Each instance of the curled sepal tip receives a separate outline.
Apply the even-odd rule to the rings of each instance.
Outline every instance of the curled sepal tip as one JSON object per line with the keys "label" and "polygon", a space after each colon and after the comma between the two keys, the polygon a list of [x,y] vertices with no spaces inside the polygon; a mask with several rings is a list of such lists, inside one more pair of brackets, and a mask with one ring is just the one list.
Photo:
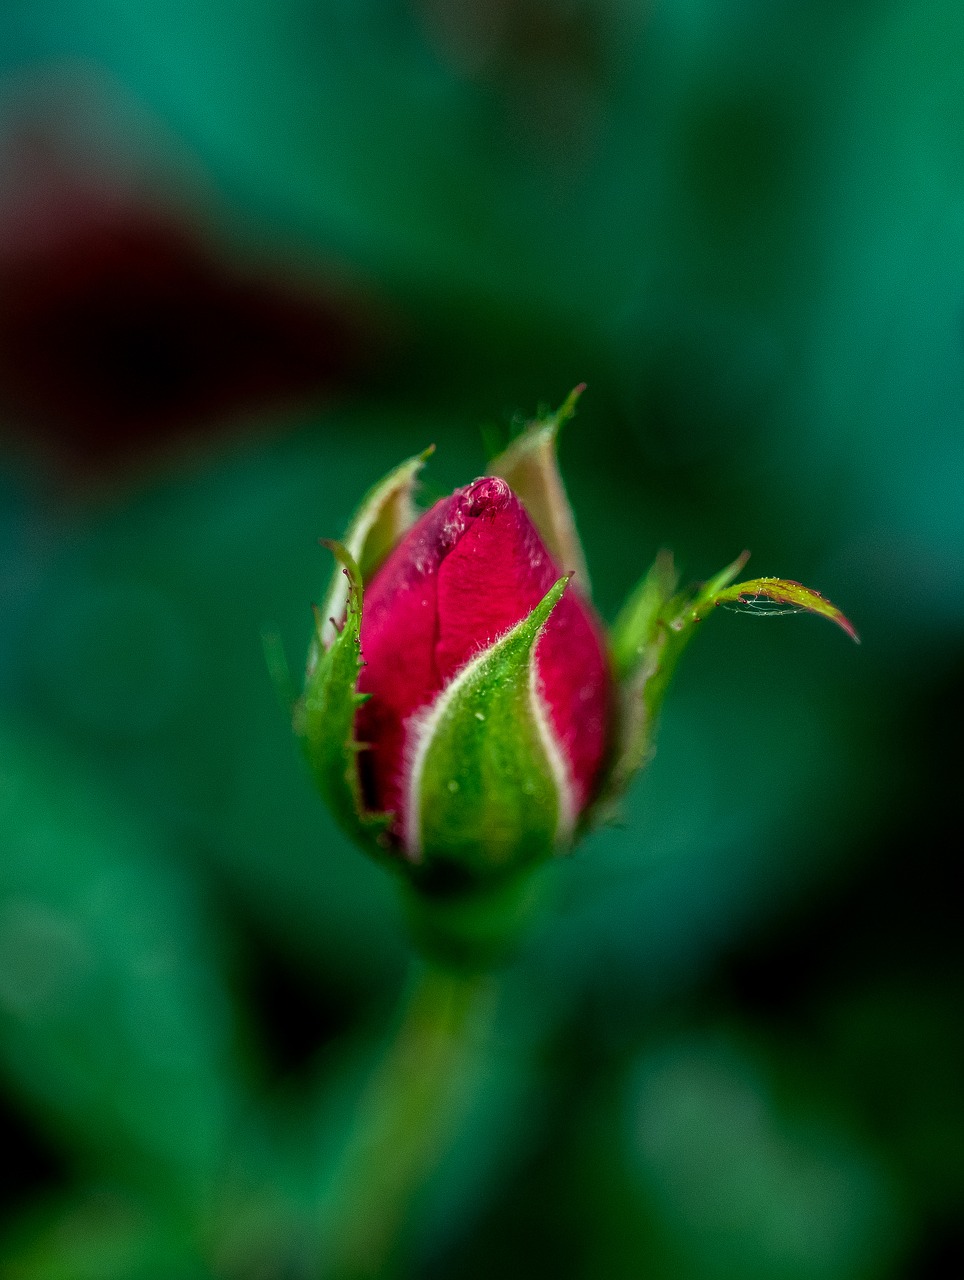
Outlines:
{"label": "curled sepal tip", "polygon": [[340,542],[324,541],[341,567],[345,582],[344,621],[326,648],[322,645],[320,631],[329,620],[316,610],[316,660],[308,671],[303,695],[295,707],[294,726],[302,740],[313,775],[342,829],[372,853],[385,849],[392,816],[364,810],[356,755],[364,746],[356,741],[354,729],[356,711],[365,698],[356,691],[361,664],[360,635],[363,600],[361,573],[351,552]]}
{"label": "curled sepal tip", "polygon": [[860,640],[852,624],[839,609],[819,593],[789,579],[760,578],[734,583],[750,555],[745,551],[701,587],[675,594],[676,575],[670,554],[662,552],[624,606],[612,631],[612,651],[620,688],[619,711],[610,768],[602,791],[589,817],[590,823],[611,818],[622,792],[653,752],[655,731],[663,700],[681,655],[696,632],[698,624],[717,606],[730,606],[753,612],[790,612],[807,611],[835,622],[856,642]]}
{"label": "curled sepal tip", "polygon": [[571,783],[541,700],[534,650],[542,629],[569,582],[569,574],[557,581],[533,610],[520,623],[464,666],[412,730],[405,838],[406,855],[416,863],[451,863],[478,875],[531,865],[569,843],[575,819]]}
{"label": "curled sepal tip", "polygon": [[841,610],[816,591],[792,580],[763,577],[735,584],[717,592],[709,602],[709,607],[731,604],[751,612],[774,613],[806,611],[826,618],[835,623],[856,643],[860,643],[860,638],[854,626]]}

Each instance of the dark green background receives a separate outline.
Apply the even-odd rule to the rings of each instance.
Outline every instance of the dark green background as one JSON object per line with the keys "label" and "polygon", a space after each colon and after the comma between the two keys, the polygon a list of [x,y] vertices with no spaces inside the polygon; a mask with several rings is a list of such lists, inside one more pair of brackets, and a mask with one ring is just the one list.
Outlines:
{"label": "dark green background", "polygon": [[[310,786],[264,668],[260,630],[275,624],[297,669],[329,566],[315,539],[340,534],[359,495],[388,467],[434,440],[428,498],[479,473],[483,435],[589,382],[562,456],[604,615],[666,544],[696,580],[751,547],[751,572],[795,577],[831,596],[855,620],[862,648],[815,619],[715,615],[687,657],[668,701],[657,759],[632,793],[624,826],[598,834],[557,870],[555,904],[510,973],[476,1108],[411,1218],[408,1275],[690,1280],[863,1280],[951,1276],[964,1271],[964,1046],[959,899],[952,887],[959,838],[964,609],[964,12],[957,0],[191,0],[9,0],[0,19],[0,335],[14,355],[0,361],[0,1022],[0,1271],[16,1280],[177,1280],[311,1276],[326,1167],[406,981],[407,943],[391,883],[338,836]],[[132,209],[150,211],[175,245],[150,289],[97,286]],[[313,314],[318,376],[252,300],[252,281]],[[82,228],[95,205],[109,230],[96,254]],[[273,375],[249,387],[244,373],[267,347]],[[49,177],[52,153],[73,176],[67,197]],[[223,335],[251,312],[249,344]]]}

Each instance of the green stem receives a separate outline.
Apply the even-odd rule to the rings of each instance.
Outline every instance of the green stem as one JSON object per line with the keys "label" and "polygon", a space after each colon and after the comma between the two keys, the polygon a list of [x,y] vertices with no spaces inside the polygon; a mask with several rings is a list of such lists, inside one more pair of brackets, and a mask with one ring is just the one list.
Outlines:
{"label": "green stem", "polygon": [[388,1275],[414,1197],[446,1150],[474,1089],[474,1061],[489,1029],[495,1003],[495,984],[491,976],[443,970],[420,963],[416,968],[397,1033],[360,1103],[356,1121],[335,1173],[327,1203],[324,1277],[328,1280],[367,1280]]}

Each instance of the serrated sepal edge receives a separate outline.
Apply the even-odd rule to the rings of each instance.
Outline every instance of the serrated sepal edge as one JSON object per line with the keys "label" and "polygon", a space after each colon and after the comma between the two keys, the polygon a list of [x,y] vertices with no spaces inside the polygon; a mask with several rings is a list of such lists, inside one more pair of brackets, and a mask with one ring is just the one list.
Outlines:
{"label": "serrated sepal edge", "polygon": [[[344,624],[326,649],[319,645],[317,661],[308,673],[303,694],[294,711],[293,724],[304,745],[306,755],[316,781],[338,823],[346,833],[370,853],[386,856],[392,815],[369,811],[364,807],[357,755],[367,747],[355,739],[355,714],[367,696],[356,691],[362,663],[360,637],[363,602],[361,574],[354,557],[344,545],[335,541],[325,541],[346,581]],[[321,611],[316,609],[316,636],[324,622]]]}

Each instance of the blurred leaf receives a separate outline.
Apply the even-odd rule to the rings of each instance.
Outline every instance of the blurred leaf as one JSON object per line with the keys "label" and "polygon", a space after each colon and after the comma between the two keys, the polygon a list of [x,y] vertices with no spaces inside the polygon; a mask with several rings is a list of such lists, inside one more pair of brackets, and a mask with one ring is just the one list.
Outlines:
{"label": "blurred leaf", "polygon": [[49,1207],[22,1222],[0,1249],[5,1280],[209,1280],[212,1274],[203,1264],[180,1229],[172,1223],[157,1220],[142,1206],[110,1191],[105,1190]]}
{"label": "blurred leaf", "polygon": [[766,1065],[737,1043],[711,1034],[662,1044],[643,1056],[634,1077],[628,1137],[644,1203],[657,1224],[667,1256],[664,1265],[682,1280],[815,1280],[888,1275],[903,1245],[902,1210],[885,1169],[835,1117],[819,1115],[803,1098],[787,1107],[778,1101]]}
{"label": "blurred leaf", "polygon": [[892,1154],[893,1162],[902,1168],[915,1201],[934,1219],[954,1220],[964,1199],[964,1102],[959,1085],[964,1066],[964,1033],[959,1016],[959,992],[956,976],[942,973],[925,983],[918,977],[901,974],[876,976],[856,989],[842,991],[821,1014],[829,1029],[835,1075],[848,1086],[867,1127]]}
{"label": "blurred leaf", "polygon": [[192,889],[155,840],[120,813],[116,800],[66,753],[3,731],[0,743],[0,977],[0,1063],[7,1078],[47,1125],[101,1164],[172,1195],[193,1198],[207,1194],[223,1159],[243,1101],[232,1062],[232,1016]]}

